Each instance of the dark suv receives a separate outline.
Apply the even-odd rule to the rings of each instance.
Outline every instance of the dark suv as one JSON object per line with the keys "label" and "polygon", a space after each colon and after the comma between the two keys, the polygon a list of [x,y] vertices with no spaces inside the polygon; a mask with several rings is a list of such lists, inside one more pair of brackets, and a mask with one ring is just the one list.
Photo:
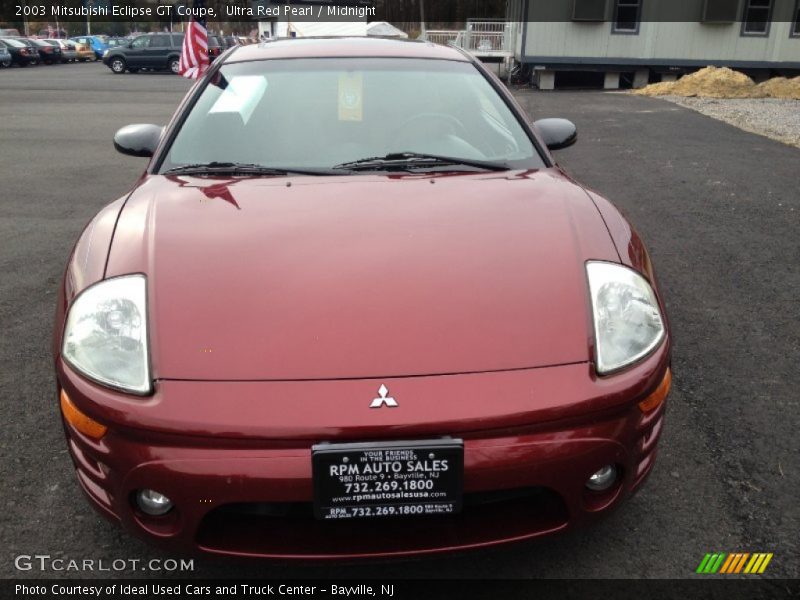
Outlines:
{"label": "dark suv", "polygon": [[110,48],[103,56],[103,61],[115,74],[121,74],[127,71],[134,73],[141,69],[158,70],[168,69],[177,74],[183,38],[183,33],[172,33],[156,33],[140,35],[132,40],[127,44]]}

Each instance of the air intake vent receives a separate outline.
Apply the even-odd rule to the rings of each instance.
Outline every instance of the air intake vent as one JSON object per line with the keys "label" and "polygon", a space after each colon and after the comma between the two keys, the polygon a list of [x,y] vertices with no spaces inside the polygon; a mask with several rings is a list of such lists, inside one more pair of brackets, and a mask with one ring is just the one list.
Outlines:
{"label": "air intake vent", "polygon": [[573,15],[572,19],[575,21],[602,21],[606,20],[607,10],[607,0],[574,0],[573,11]]}
{"label": "air intake vent", "polygon": [[738,0],[705,0],[702,21],[708,23],[731,23],[736,22],[739,2]]}

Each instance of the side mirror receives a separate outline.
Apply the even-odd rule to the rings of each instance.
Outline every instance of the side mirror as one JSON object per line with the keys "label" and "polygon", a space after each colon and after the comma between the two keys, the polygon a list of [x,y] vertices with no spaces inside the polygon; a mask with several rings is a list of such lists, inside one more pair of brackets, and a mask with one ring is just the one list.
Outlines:
{"label": "side mirror", "polygon": [[577,141],[577,128],[571,121],[559,118],[548,118],[535,121],[533,125],[547,146],[551,150],[556,150],[570,146]]}
{"label": "side mirror", "polygon": [[156,125],[148,124],[132,124],[119,129],[114,136],[113,140],[116,150],[123,154],[140,157],[151,157],[154,153],[157,147],[164,129],[165,128]]}

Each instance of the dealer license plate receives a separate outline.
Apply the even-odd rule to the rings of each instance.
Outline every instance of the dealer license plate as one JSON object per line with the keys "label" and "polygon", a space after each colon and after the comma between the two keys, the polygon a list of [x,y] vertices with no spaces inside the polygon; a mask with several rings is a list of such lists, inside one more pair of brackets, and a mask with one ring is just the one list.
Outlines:
{"label": "dealer license plate", "polygon": [[447,439],[400,442],[341,444],[320,444],[312,447],[312,466],[314,489],[314,510],[316,518],[327,520],[400,516],[445,515],[456,513],[461,509],[463,470],[463,440]]}

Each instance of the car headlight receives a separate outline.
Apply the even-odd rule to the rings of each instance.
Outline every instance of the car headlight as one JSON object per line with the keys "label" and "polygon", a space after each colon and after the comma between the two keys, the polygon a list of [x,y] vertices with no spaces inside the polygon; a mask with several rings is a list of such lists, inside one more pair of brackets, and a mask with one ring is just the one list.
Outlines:
{"label": "car headlight", "polygon": [[74,368],[91,379],[111,387],[140,394],[146,394],[152,391],[148,355],[146,297],[146,278],[142,275],[128,275],[105,280],[86,289],[73,302],[69,310],[65,328],[62,350],[63,357]]}
{"label": "car headlight", "polygon": [[665,335],[665,327],[653,289],[645,279],[632,269],[613,263],[589,261],[586,266],[592,304],[595,334],[596,366],[598,373],[608,373],[635,362],[645,356],[658,345]]}
{"label": "car headlight", "polygon": [[108,49],[107,49],[103,51],[103,57],[107,56],[108,55],[110,50]]}

